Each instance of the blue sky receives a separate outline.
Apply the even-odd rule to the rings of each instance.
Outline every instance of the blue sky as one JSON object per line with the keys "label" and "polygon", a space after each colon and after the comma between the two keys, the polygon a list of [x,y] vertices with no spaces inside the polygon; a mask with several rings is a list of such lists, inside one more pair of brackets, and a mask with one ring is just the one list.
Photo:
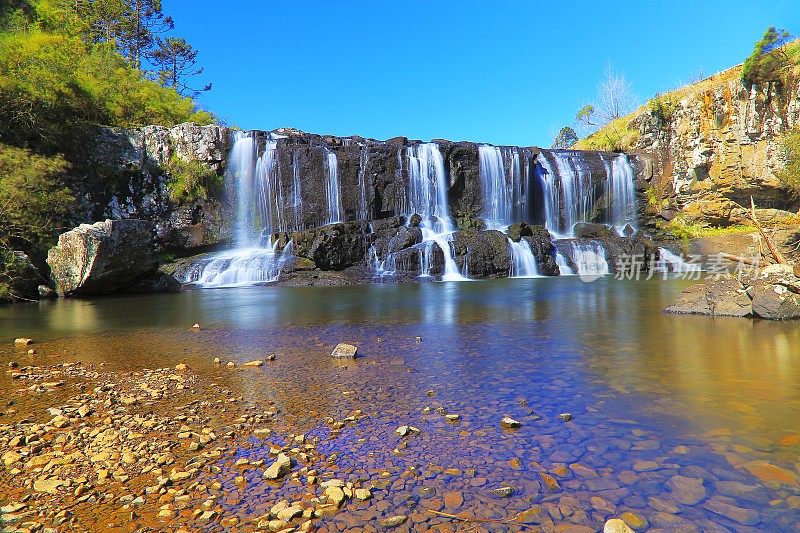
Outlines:
{"label": "blue sky", "polygon": [[164,0],[164,10],[176,19],[175,33],[187,38],[200,52],[198,58],[205,71],[198,85],[210,80],[214,90],[201,96],[201,103],[228,123],[248,129],[270,129],[287,126],[311,132],[385,139],[401,135],[425,140],[439,138],[508,144],[549,146],[560,126],[571,124],[578,109],[593,98],[607,63],[626,76],[642,103],[657,92],[670,89],[702,72],[708,75],[743,61],[767,26],[774,25],[800,35],[800,11],[797,0],[653,1],[574,2],[374,0],[303,1],[299,0],[238,0],[224,4],[207,0]]}

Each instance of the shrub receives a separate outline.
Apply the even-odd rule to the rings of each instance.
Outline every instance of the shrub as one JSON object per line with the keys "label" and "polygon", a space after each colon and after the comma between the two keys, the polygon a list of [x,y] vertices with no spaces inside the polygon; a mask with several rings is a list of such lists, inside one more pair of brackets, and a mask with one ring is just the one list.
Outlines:
{"label": "shrub", "polygon": [[679,103],[677,99],[674,95],[664,94],[656,94],[656,96],[648,102],[647,106],[650,113],[658,119],[662,127],[670,122],[679,106]]}
{"label": "shrub", "polygon": [[640,135],[639,131],[628,127],[629,118],[623,117],[611,122],[596,132],[581,140],[573,147],[577,149],[620,152],[627,151],[633,148],[638,140]]}
{"label": "shrub", "polygon": [[786,30],[770,27],[764,33],[760,40],[756,42],[752,53],[745,61],[742,68],[741,79],[747,85],[763,82],[781,82],[784,72],[790,64],[790,58],[784,47],[792,38]]}
{"label": "shrub", "polygon": [[217,172],[197,161],[188,161],[176,155],[170,159],[168,167],[169,178],[167,183],[171,200],[175,203],[200,199],[207,199],[211,196],[216,196],[221,193],[223,185],[223,177],[217,174]]}
{"label": "shrub", "polygon": [[786,133],[779,139],[779,145],[786,165],[776,173],[776,177],[779,179],[783,186],[787,188],[795,199],[800,198],[800,128]]}

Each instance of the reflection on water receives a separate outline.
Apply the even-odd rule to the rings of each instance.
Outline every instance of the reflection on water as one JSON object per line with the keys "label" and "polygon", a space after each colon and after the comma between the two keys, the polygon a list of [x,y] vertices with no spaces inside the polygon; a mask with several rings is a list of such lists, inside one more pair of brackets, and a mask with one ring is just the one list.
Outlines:
{"label": "reflection on water", "polygon": [[[686,284],[678,281],[621,282],[606,278],[588,284],[571,279],[516,279],[463,283],[402,284],[328,288],[261,288],[193,291],[172,295],[57,301],[0,308],[1,360],[15,356],[9,342],[22,334],[39,340],[42,353],[61,358],[108,362],[111,369],[171,366],[183,360],[199,371],[212,373],[222,386],[235,390],[254,403],[269,397],[293,417],[293,422],[313,428],[317,416],[341,416],[343,390],[356,390],[360,400],[373,407],[374,430],[390,438],[393,428],[410,420],[430,401],[422,391],[437,389],[437,401],[460,413],[470,436],[462,438],[431,420],[437,432],[419,461],[445,460],[457,449],[480,465],[516,457],[547,466],[578,460],[623,478],[642,457],[669,464],[681,462],[669,450],[690,442],[697,454],[684,458],[715,482],[741,478],[743,465],[764,460],[795,472],[800,455],[791,435],[800,434],[800,328],[794,323],[667,315],[660,312]],[[498,414],[528,415],[519,407],[521,398],[540,417],[523,426],[524,446],[496,432],[488,445],[480,436],[495,427]],[[277,362],[262,372],[220,369],[211,364],[213,357],[241,362],[277,352]],[[330,361],[330,348],[342,339],[357,343],[364,358],[348,365]],[[630,492],[662,493],[668,479],[654,475],[632,483]],[[776,505],[760,524],[787,526],[794,511]],[[576,413],[576,430],[552,420],[563,410]],[[642,497],[619,496],[620,507],[636,508],[649,505]],[[763,497],[778,501],[800,489],[774,487]],[[698,519],[721,518],[699,506],[682,514]],[[644,437],[634,447],[627,424],[633,424]],[[380,457],[380,446],[364,448]],[[196,321],[202,325],[201,331],[189,330]]]}

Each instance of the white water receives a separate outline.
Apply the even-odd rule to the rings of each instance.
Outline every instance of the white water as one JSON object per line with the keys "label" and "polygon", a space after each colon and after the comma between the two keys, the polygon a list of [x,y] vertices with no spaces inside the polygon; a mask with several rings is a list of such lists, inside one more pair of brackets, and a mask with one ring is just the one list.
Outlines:
{"label": "white water", "polygon": [[659,266],[658,270],[670,272],[696,272],[701,271],[702,267],[700,264],[688,263],[680,256],[663,247],[659,247]]}
{"label": "white water", "polygon": [[[436,143],[422,143],[409,146],[407,150],[409,181],[408,202],[409,212],[407,218],[414,214],[419,214],[422,218],[420,226],[422,233],[423,243],[437,243],[444,253],[445,268],[442,281],[461,281],[467,279],[459,273],[451,243],[455,227],[449,214],[448,189],[447,176],[442,155]],[[421,257],[421,275],[429,275],[430,269],[432,244],[426,244]]]}
{"label": "white water", "polygon": [[560,251],[556,251],[556,263],[559,268],[559,273],[561,276],[570,275],[575,275],[575,271],[569,266],[567,259]]}
{"label": "white water", "polygon": [[535,258],[529,244],[526,240],[522,239],[518,242],[514,242],[509,239],[509,250],[511,258],[511,268],[510,277],[515,278],[528,278],[539,277],[538,269]]}
{"label": "white water", "polygon": [[359,189],[359,220],[368,220],[366,175],[366,170],[369,160],[369,154],[367,146],[363,145],[361,148],[360,154],[358,175]]}
{"label": "white water", "polygon": [[342,221],[342,203],[339,186],[338,167],[338,160],[336,154],[327,148],[325,148],[325,159],[324,161],[326,173],[326,192],[328,217],[326,221],[327,224],[337,223]]}
{"label": "white water", "polygon": [[[237,208],[235,223],[235,249],[221,252],[191,265],[184,277],[183,282],[206,288],[235,287],[262,284],[277,281],[284,263],[294,255],[291,241],[281,253],[277,249],[277,242],[267,247],[257,246],[268,239],[275,227],[285,231],[286,227],[283,212],[283,195],[278,174],[277,159],[277,140],[267,139],[264,153],[256,159],[256,145],[254,137],[247,133],[237,132],[234,136],[226,177],[234,185]],[[293,158],[293,200],[295,217],[298,217],[299,189],[299,168],[297,158]],[[278,220],[273,220],[273,208]]]}
{"label": "white water", "polygon": [[593,202],[591,191],[591,173],[582,155],[578,155],[568,152],[553,151],[552,154],[555,160],[558,175],[560,179],[561,190],[563,194],[564,232],[568,235],[572,235],[575,223],[589,221]]}
{"label": "white water", "polygon": [[560,196],[558,186],[556,182],[557,176],[549,162],[542,152],[537,157],[537,167],[543,171],[538,174],[543,194],[543,203],[545,222],[545,227],[553,236],[561,236],[560,209]]}
{"label": "white water", "polygon": [[636,228],[636,196],[634,182],[634,172],[626,154],[619,154],[610,161],[603,160],[607,172],[606,193],[608,200],[608,207],[607,222],[620,230],[627,225]]}
{"label": "white water", "polygon": [[602,243],[595,241],[570,241],[570,256],[574,265],[577,267],[577,274],[582,277],[588,277],[601,276],[609,274],[609,269],[606,257],[606,253]]}

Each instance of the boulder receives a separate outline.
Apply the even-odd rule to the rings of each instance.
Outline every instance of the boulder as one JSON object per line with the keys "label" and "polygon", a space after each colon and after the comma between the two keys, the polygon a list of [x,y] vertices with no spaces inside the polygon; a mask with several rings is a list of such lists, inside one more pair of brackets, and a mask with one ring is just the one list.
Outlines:
{"label": "boulder", "polygon": [[548,230],[542,226],[528,226],[526,232],[529,235],[522,235],[521,238],[527,241],[536,260],[538,271],[540,275],[554,276],[559,275],[559,268],[555,260],[556,249],[553,244],[551,236]]}
{"label": "boulder", "polygon": [[322,270],[341,270],[362,263],[367,254],[369,243],[368,229],[366,223],[354,222],[327,225],[317,229],[292,233],[291,238],[294,243],[297,255],[312,260],[316,266]]}
{"label": "boulder", "polygon": [[457,263],[460,271],[466,272],[469,277],[476,278],[487,278],[504,277],[508,275],[510,267],[510,255],[507,238],[502,232],[495,230],[482,231],[476,230],[465,230],[454,233],[453,242]]}
{"label": "boulder", "polygon": [[681,314],[696,314],[740,317],[752,315],[752,305],[743,285],[735,279],[720,279],[718,280],[711,280],[687,287],[679,296],[676,302],[667,308],[666,312]]}
{"label": "boulder", "polygon": [[754,315],[764,319],[777,320],[782,320],[800,318],[800,296],[774,278],[768,277],[754,281],[752,286],[748,288],[747,293],[752,300],[752,311]]}
{"label": "boulder", "polygon": [[[9,281],[8,285],[9,291],[5,299],[12,300],[33,300],[45,297],[40,293],[39,286],[45,286],[46,280],[32,262],[26,253],[19,251],[12,251],[5,254],[5,261],[0,260],[0,271],[5,271],[5,278]],[[4,300],[4,295],[0,294],[0,301]]]}
{"label": "boulder", "polygon": [[49,250],[47,259],[58,294],[62,296],[82,296],[126,291],[140,281],[154,274],[157,266],[153,237],[154,225],[149,221],[127,219],[129,220],[109,220],[92,224],[84,224],[61,235],[56,246]]}

